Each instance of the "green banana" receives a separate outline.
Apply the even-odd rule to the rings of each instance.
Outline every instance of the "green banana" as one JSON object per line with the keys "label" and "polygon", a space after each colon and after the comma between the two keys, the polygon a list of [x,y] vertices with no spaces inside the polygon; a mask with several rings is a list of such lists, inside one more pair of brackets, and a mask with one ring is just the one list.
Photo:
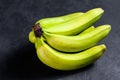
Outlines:
{"label": "green banana", "polygon": [[[72,19],[80,16],[84,14],[83,12],[76,12],[74,13],[73,13],[62,16],[49,18],[46,18],[38,20],[35,24],[39,24],[39,25],[43,27],[41,28],[48,28],[54,26],[52,25],[57,25],[64,22],[68,21]],[[29,40],[31,43],[35,43],[36,39],[33,29],[32,30],[31,32],[30,30],[29,36]]]}
{"label": "green banana", "polygon": [[99,42],[100,41],[107,36],[111,29],[111,26],[109,25],[101,25],[103,26],[99,26],[92,31],[89,32],[85,34],[78,36],[69,36],[54,34],[52,34],[44,32],[43,35],[47,43],[51,46],[57,50],[65,52],[75,52],[79,51],[84,50],[93,46]]}
{"label": "green banana", "polygon": [[[70,14],[63,16],[56,17],[50,18],[45,18],[37,21],[29,34],[29,40],[30,42],[35,44],[35,46],[38,58],[45,64],[50,67],[55,69],[62,70],[73,70],[77,69],[82,68],[94,62],[101,57],[106,49],[106,47],[104,44],[96,46],[95,45],[108,35],[111,29],[111,26],[109,25],[102,25],[95,28],[94,26],[90,26],[94,23],[98,20],[99,20],[102,15],[104,11],[104,10],[100,8],[96,8],[90,10],[85,13],[81,13],[79,12]],[[70,54],[71,53],[73,54]]]}
{"label": "green banana", "polygon": [[68,35],[74,35],[79,33],[87,28],[97,21],[99,18],[100,20],[100,18],[102,15],[104,11],[104,10],[100,8],[96,8],[91,10],[90,10],[85,13],[81,16],[79,17],[75,17],[77,18],[68,21],[64,23],[58,24],[60,25],[55,25],[49,28],[45,29],[43,29],[43,31],[57,34]]}
{"label": "green banana", "polygon": [[76,13],[69,14],[62,16],[57,17],[45,18],[39,20],[34,24],[38,24],[43,28],[47,28],[51,27],[55,25],[59,25],[61,23],[68,21],[72,19],[80,16],[84,14],[85,13],[80,12],[76,12]]}
{"label": "green banana", "polygon": [[35,35],[33,30],[29,32],[29,40],[31,43],[35,43],[36,39]]}
{"label": "green banana", "polygon": [[74,53],[75,54],[70,54],[59,52],[55,50],[45,43],[42,38],[40,39],[41,38],[37,38],[37,41],[34,43],[38,46],[36,46],[37,51],[37,55],[40,60],[45,64],[48,66],[58,70],[73,70],[77,69],[82,68],[92,63],[102,56],[103,52],[106,50],[106,46],[104,44],[97,46],[91,48],[82,52]]}
{"label": "green banana", "polygon": [[92,26],[86,29],[82,32],[75,36],[80,36],[88,33],[94,30],[95,28],[96,27]]}
{"label": "green banana", "polygon": [[[33,29],[31,32],[30,30],[29,36],[29,40],[31,43],[35,43],[36,39]],[[88,28],[84,31],[79,34],[78,33],[78,37],[80,35],[82,35],[94,30],[95,28],[96,27],[92,26]]]}

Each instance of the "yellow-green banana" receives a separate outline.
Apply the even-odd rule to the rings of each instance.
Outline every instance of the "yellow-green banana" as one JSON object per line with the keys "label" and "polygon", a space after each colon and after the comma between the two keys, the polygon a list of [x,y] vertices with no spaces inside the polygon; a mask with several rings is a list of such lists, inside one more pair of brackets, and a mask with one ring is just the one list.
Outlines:
{"label": "yellow-green banana", "polygon": [[94,30],[95,28],[96,27],[92,26],[88,28],[83,31],[77,35],[75,36],[80,36],[88,33]]}
{"label": "yellow-green banana", "polygon": [[77,17],[64,23],[58,24],[60,25],[55,25],[49,28],[45,29],[43,29],[43,31],[52,33],[56,34],[69,35],[74,35],[79,33],[89,27],[99,19],[100,19],[100,18],[102,15],[104,11],[104,10],[100,8],[97,8],[90,10],[85,13],[79,17]]}
{"label": "yellow-green banana", "polygon": [[55,25],[59,25],[59,24],[70,20],[80,16],[84,14],[85,13],[79,12],[75,12],[77,13],[73,13],[62,16],[57,17],[45,18],[39,20],[34,24],[38,24],[43,28],[47,28],[51,27]]}
{"label": "yellow-green banana", "polygon": [[[31,43],[35,43],[36,39],[33,28],[31,32],[30,30],[29,36],[29,40]],[[75,36],[79,36],[87,33],[94,30],[95,28],[96,27],[92,26],[88,28],[79,34]]]}
{"label": "yellow-green banana", "polygon": [[64,70],[73,70],[81,68],[86,66],[92,63],[102,56],[102,55],[106,48],[104,44],[97,46],[91,48],[82,52],[74,53],[75,54],[70,54],[59,52],[55,50],[45,43],[42,39],[42,37],[40,40],[40,38],[34,43],[38,46],[36,46],[38,58],[45,64],[50,67],[55,68],[53,69]]}
{"label": "yellow-green banana", "polygon": [[33,30],[29,32],[29,40],[31,43],[35,43],[36,39],[35,35]]}
{"label": "yellow-green banana", "polygon": [[[40,27],[44,28],[48,28],[53,26],[54,25],[59,25],[61,23],[68,21],[72,19],[80,16],[84,14],[83,12],[77,12],[69,14],[62,16],[54,17],[48,18],[44,18],[39,20],[34,24],[39,24],[40,26]],[[36,39],[33,28],[31,32],[30,30],[29,36],[29,40],[31,43],[35,43]]]}
{"label": "yellow-green banana", "polygon": [[81,13],[79,12],[70,14],[63,16],[56,17],[50,18],[45,18],[37,21],[29,34],[29,40],[30,42],[35,44],[36,51],[39,59],[46,65],[55,69],[62,70],[73,70],[77,69],[82,68],[94,62],[101,57],[105,50],[106,50],[106,46],[104,44],[96,46],[95,45],[100,41],[107,36],[111,29],[111,26],[109,25],[102,25],[95,28],[93,23],[94,23],[98,20],[99,20],[102,15],[104,11],[104,10],[100,8],[96,8],[90,10],[85,13]]}
{"label": "yellow-green banana", "polygon": [[101,25],[103,26],[99,26],[92,31],[89,32],[85,34],[78,36],[69,36],[54,34],[52,34],[44,32],[43,35],[47,43],[51,46],[57,50],[65,52],[75,52],[79,51],[84,50],[93,46],[99,42],[100,41],[107,36],[111,29],[111,26],[109,25]]}

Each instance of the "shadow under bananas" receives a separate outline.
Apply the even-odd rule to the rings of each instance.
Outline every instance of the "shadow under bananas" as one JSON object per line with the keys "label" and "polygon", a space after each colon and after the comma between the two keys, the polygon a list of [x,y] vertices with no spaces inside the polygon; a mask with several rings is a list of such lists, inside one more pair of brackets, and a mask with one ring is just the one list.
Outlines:
{"label": "shadow under bananas", "polygon": [[[44,79],[46,80],[52,78],[56,79],[60,77],[60,78],[63,77],[71,75],[76,73],[80,73],[88,70],[93,67],[93,64],[90,65],[84,68],[76,70],[70,71],[62,71],[53,69],[45,65],[41,62],[40,61],[37,56],[36,53],[36,49],[35,51],[34,45],[27,43],[29,44],[22,46],[24,47],[19,48],[18,50],[13,52],[15,54],[11,56],[6,60],[6,67],[4,73],[4,75],[2,75],[10,79],[10,78],[17,78],[17,80],[20,79],[24,80],[22,79],[28,80],[29,78],[29,80],[33,79],[38,78],[41,80],[41,79],[43,80]],[[14,80],[16,79],[12,79]]]}

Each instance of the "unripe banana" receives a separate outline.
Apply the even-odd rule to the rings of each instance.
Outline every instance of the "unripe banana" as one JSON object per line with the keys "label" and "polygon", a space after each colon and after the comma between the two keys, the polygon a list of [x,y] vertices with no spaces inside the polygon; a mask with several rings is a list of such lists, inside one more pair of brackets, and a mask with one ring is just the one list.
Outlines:
{"label": "unripe banana", "polygon": [[[48,28],[54,26],[52,25],[57,25],[64,22],[68,21],[72,19],[80,16],[84,14],[83,12],[76,12],[74,13],[69,14],[62,16],[54,17],[41,19],[36,22],[35,24],[39,24],[42,28]],[[35,43],[36,39],[33,29],[32,30],[29,34],[29,40],[31,43]]]}
{"label": "unripe banana", "polygon": [[99,26],[92,31],[88,32],[88,33],[78,36],[66,36],[64,35],[52,34],[44,32],[43,35],[47,43],[51,46],[57,50],[65,52],[75,52],[79,51],[84,50],[93,46],[99,42],[104,38],[107,36],[111,29],[111,26],[109,25],[101,25],[103,26]]}
{"label": "unripe banana", "polygon": [[70,20],[80,16],[84,14],[85,13],[80,12],[76,12],[76,13],[69,14],[62,16],[54,17],[48,18],[44,18],[39,20],[34,24],[38,24],[43,28],[47,28],[51,27],[55,25],[59,25],[59,24]]}
{"label": "unripe banana", "polygon": [[[31,32],[30,30],[29,36],[29,40],[31,43],[35,43],[36,39],[33,29]],[[88,28],[84,31],[77,35],[79,36],[87,33],[94,30],[95,28],[96,27],[92,26]]]}
{"label": "unripe banana", "polygon": [[96,8],[91,10],[90,10],[85,13],[81,16],[68,21],[64,23],[58,24],[60,25],[55,25],[49,28],[45,29],[43,29],[43,31],[56,34],[69,35],[74,35],[79,33],[89,27],[99,19],[100,19],[100,18],[102,15],[104,11],[104,10],[100,8]]}
{"label": "unripe banana", "polygon": [[88,33],[94,30],[95,28],[96,27],[92,26],[88,28],[83,31],[76,36],[80,36]]}
{"label": "unripe banana", "polygon": [[29,32],[29,40],[31,43],[35,43],[36,39],[35,35],[33,30]]}
{"label": "unripe banana", "polygon": [[82,68],[94,62],[101,57],[106,49],[106,47],[104,44],[96,46],[93,45],[95,45],[100,41],[107,36],[111,29],[111,27],[110,25],[106,25],[98,26],[96,29],[94,26],[90,27],[94,23],[98,20],[99,20],[102,15],[104,11],[104,10],[100,8],[96,8],[90,10],[85,13],[79,13],[81,12],[69,14],[68,15],[50,18],[45,18],[37,21],[29,34],[29,40],[30,42],[35,44],[35,46],[38,58],[45,64],[50,67],[59,70],[73,70],[77,69]]}
{"label": "unripe banana", "polygon": [[73,70],[81,68],[86,66],[94,62],[99,58],[101,57],[106,48],[104,44],[97,46],[91,48],[82,52],[80,52],[72,54],[65,53],[59,52],[55,50],[45,43],[42,39],[43,38],[39,39],[41,38],[37,38],[37,41],[34,43],[37,45],[36,50],[37,48],[37,53],[38,57],[42,62],[48,66],[58,70]]}

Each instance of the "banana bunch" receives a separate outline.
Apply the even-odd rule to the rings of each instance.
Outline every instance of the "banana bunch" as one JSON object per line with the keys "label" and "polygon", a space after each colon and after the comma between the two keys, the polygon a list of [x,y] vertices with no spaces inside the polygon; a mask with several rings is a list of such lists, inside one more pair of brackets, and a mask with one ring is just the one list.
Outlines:
{"label": "banana bunch", "polygon": [[82,12],[78,12],[61,16],[49,18],[46,18],[38,20],[33,27],[31,32],[29,34],[29,40],[30,42],[35,44],[36,51],[39,59],[45,64],[48,66],[58,70],[73,70],[77,69],[82,68],[94,62],[101,57],[106,49],[106,46],[103,44],[99,45],[95,45],[98,43],[106,37],[109,33],[111,29],[111,26],[107,24],[96,27],[93,26],[94,23],[99,20],[104,12],[104,10],[100,8],[94,8],[96,9],[92,9],[84,13]]}

